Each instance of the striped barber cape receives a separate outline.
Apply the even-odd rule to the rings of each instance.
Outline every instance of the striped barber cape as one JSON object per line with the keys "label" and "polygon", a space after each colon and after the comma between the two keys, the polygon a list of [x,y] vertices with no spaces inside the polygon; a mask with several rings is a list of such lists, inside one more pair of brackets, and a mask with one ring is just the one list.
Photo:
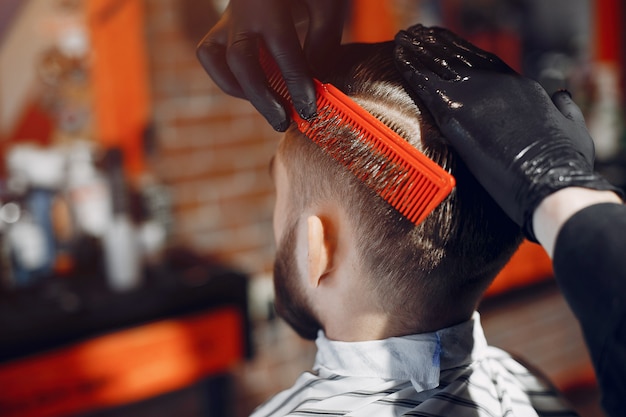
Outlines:
{"label": "striped barber cape", "polygon": [[313,371],[302,374],[291,388],[278,394],[256,409],[251,417],[288,416],[320,416],[383,417],[413,416],[428,417],[446,416],[457,417],[524,417],[545,416],[556,417],[577,415],[551,386],[536,376],[505,352],[497,348],[488,346],[476,311],[471,320],[436,332],[362,342],[341,342],[328,340],[321,331],[315,341],[318,349]]}

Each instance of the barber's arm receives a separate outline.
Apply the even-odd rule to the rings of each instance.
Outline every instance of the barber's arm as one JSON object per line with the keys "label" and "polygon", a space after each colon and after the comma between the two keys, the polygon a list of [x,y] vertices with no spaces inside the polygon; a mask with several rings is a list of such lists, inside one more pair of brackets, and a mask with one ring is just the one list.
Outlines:
{"label": "barber's arm", "polygon": [[[220,20],[207,34],[197,47],[197,55],[204,68],[222,90],[231,95],[249,100],[277,131],[284,131],[289,125],[289,114],[267,84],[258,56],[259,49],[262,44],[274,59],[284,77],[296,109],[303,118],[308,119],[316,114],[316,98],[312,77],[324,71],[323,64],[329,60],[340,45],[344,21],[349,0],[231,0]],[[303,47],[298,37],[298,29],[301,24],[307,25]]]}
{"label": "barber's arm", "polygon": [[[538,241],[546,250],[550,257],[553,257],[556,241],[559,233],[565,223],[576,213],[586,208],[596,204],[608,203],[623,204],[618,195],[609,191],[600,191],[576,187],[569,187],[560,190],[546,197],[538,206],[533,215],[533,227],[535,235]],[[624,241],[626,246],[626,235]]]}
{"label": "barber's arm", "polygon": [[580,110],[567,92],[558,92],[551,97],[535,82],[522,77],[495,56],[479,49],[445,30],[418,26],[397,35],[396,62],[414,92],[429,109],[441,130],[475,176],[506,213],[521,226],[528,237],[541,243],[552,257],[556,279],[567,301],[580,323],[591,355],[602,392],[604,408],[608,416],[623,416],[623,400],[626,396],[626,207],[622,202],[622,191],[593,171],[594,149]]}

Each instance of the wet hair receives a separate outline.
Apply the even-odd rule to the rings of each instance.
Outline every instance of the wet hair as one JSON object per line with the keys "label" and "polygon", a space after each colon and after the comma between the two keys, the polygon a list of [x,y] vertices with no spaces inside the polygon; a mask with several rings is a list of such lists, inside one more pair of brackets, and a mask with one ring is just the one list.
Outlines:
{"label": "wet hair", "polygon": [[[414,327],[416,331],[429,331],[467,319],[485,289],[509,259],[521,241],[521,230],[501,210],[471,175],[457,155],[447,144],[422,104],[409,94],[393,62],[393,43],[352,44],[343,46],[342,57],[333,68],[332,75],[323,81],[332,83],[406,140],[455,176],[457,185],[453,193],[417,227],[401,215],[391,206],[292,126],[289,136],[282,141],[279,149],[291,182],[290,211],[297,213],[324,200],[337,201],[348,214],[355,234],[364,277],[379,301],[379,307],[392,314],[403,328]],[[324,135],[350,143],[357,158],[368,158],[368,153],[358,151],[358,135],[338,120],[330,120],[324,130]],[[380,163],[374,159],[373,167]]]}

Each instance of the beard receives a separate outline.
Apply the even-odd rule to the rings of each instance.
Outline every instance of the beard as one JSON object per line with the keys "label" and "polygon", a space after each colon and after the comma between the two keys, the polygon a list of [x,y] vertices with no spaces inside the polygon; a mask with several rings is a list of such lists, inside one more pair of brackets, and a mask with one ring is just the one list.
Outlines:
{"label": "beard", "polygon": [[289,324],[300,337],[309,340],[314,340],[321,326],[314,314],[310,305],[307,301],[302,284],[302,278],[298,270],[295,252],[296,232],[297,227],[293,223],[283,237],[277,251],[274,267],[275,308],[278,315]]}

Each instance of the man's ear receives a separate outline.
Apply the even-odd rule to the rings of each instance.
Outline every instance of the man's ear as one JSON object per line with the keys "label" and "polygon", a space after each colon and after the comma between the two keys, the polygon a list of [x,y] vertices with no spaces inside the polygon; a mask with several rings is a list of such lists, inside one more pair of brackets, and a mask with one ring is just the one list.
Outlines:
{"label": "man's ear", "polygon": [[332,259],[332,248],[330,244],[329,234],[331,234],[330,225],[321,218],[315,215],[312,215],[307,218],[307,237],[308,241],[307,268],[309,284],[314,288],[318,287],[326,274],[331,269]]}

